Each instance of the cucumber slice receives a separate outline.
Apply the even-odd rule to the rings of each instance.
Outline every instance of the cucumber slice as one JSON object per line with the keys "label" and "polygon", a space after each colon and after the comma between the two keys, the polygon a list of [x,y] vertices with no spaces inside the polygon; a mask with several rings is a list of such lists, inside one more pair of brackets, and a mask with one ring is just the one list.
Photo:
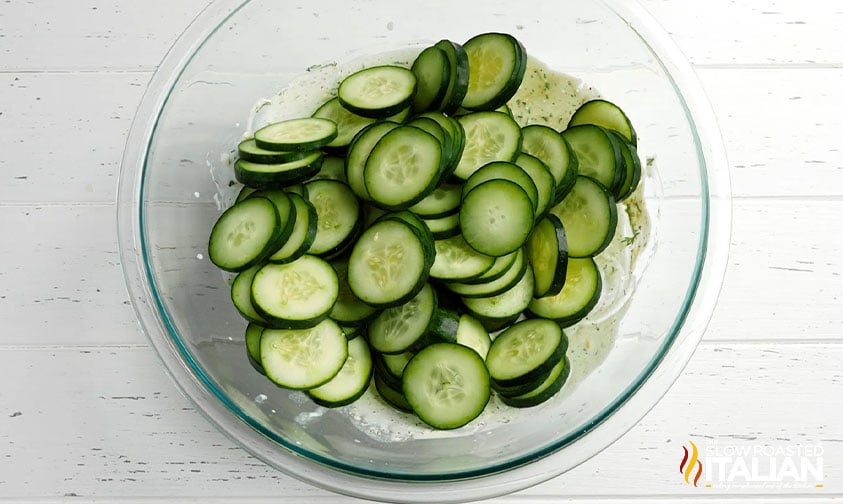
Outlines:
{"label": "cucumber slice", "polygon": [[544,125],[530,125],[522,128],[522,141],[521,152],[534,156],[544,163],[553,176],[556,183],[555,195],[553,199],[554,203],[558,203],[568,192],[575,182],[578,171],[578,161],[568,143],[556,130]]}
{"label": "cucumber slice", "polygon": [[639,184],[642,172],[640,159],[636,147],[624,139],[621,135],[616,132],[611,133],[617,137],[626,170],[626,174],[624,178],[624,184],[614,194],[617,201],[622,201],[631,195],[635,190]]}
{"label": "cucumber slice", "polygon": [[537,298],[556,295],[560,292],[565,283],[568,255],[567,241],[564,227],[558,217],[552,214],[548,214],[537,223],[527,241],[525,249],[528,260],[534,274],[534,296]]}
{"label": "cucumber slice", "polygon": [[317,230],[315,238],[308,252],[314,255],[331,255],[341,250],[353,240],[362,225],[362,211],[357,198],[348,185],[336,180],[322,179],[311,181],[306,184],[308,199],[315,209],[317,216]]}
{"label": "cucumber slice", "polygon": [[277,210],[272,202],[262,196],[243,200],[226,210],[216,222],[210,234],[208,249],[210,261],[223,270],[237,272],[242,271],[260,262],[275,251],[280,245],[279,239],[282,231]]}
{"label": "cucumber slice", "polygon": [[415,127],[425,131],[435,137],[440,144],[441,151],[440,164],[440,176],[447,169],[453,155],[452,151],[453,147],[450,132],[446,132],[438,122],[428,117],[417,117],[407,123],[407,126]]}
{"label": "cucumber slice", "polygon": [[374,350],[384,354],[397,354],[421,348],[434,314],[437,303],[435,291],[426,283],[419,293],[412,299],[401,305],[386,309],[376,316],[368,326],[367,331],[368,339]]}
{"label": "cucumber slice", "polygon": [[429,110],[442,101],[447,91],[450,81],[450,62],[445,52],[438,47],[430,46],[423,50],[415,60],[411,68],[417,80],[417,90],[413,102],[413,108],[417,113]]}
{"label": "cucumber slice", "polygon": [[563,359],[553,367],[548,375],[539,385],[532,389],[521,394],[512,396],[500,394],[501,401],[510,406],[521,408],[536,406],[548,400],[561,390],[570,375],[571,364],[567,357],[563,357]]}
{"label": "cucumber slice", "polygon": [[338,259],[331,262],[331,265],[334,269],[337,275],[339,283],[339,291],[338,298],[330,313],[330,318],[341,324],[344,328],[349,327],[358,327],[363,325],[377,315],[377,309],[366,304],[359,300],[353,293],[348,285],[348,263],[347,259]]}
{"label": "cucumber slice", "polygon": [[527,62],[527,54],[522,44],[511,35],[499,33],[485,33],[473,37],[463,45],[469,61],[469,75],[467,92],[461,106],[471,110],[493,110],[505,105],[514,95],[523,81]]}
{"label": "cucumber slice", "polygon": [[288,238],[281,247],[268,258],[269,262],[280,264],[291,262],[304,255],[308,250],[315,239],[317,231],[317,216],[315,208],[299,194],[291,192],[287,192],[289,198],[296,210],[295,219],[292,230]]}
{"label": "cucumber slice", "polygon": [[288,186],[302,182],[310,178],[319,172],[323,161],[323,154],[319,151],[314,151],[295,161],[277,164],[269,164],[255,163],[241,159],[236,161],[234,165],[235,178],[242,184],[256,188],[271,188]]}
{"label": "cucumber slice", "polygon": [[608,189],[612,190],[618,185],[625,174],[625,170],[622,165],[623,158],[618,145],[613,139],[608,131],[598,126],[588,124],[570,127],[561,133],[564,139],[568,141],[578,160],[578,174],[589,176],[602,184]]}
{"label": "cucumber slice", "polygon": [[430,230],[434,239],[438,240],[450,238],[460,234],[460,230],[459,213],[433,219],[429,218],[423,220]]}
{"label": "cucumber slice", "polygon": [[387,219],[375,223],[364,232],[353,246],[349,260],[349,285],[353,293],[364,302],[371,305],[384,308],[399,305],[413,298],[423,287],[427,281],[430,265],[421,233],[406,222],[394,219]]}
{"label": "cucumber slice", "polygon": [[367,160],[372,150],[379,140],[390,131],[399,126],[396,122],[384,121],[371,124],[363,128],[354,138],[349,146],[345,164],[345,175],[349,185],[354,193],[360,198],[367,200],[371,199],[364,181],[364,171]]}
{"label": "cucumber slice", "polygon": [[537,190],[537,202],[535,212],[537,218],[545,213],[555,198],[556,188],[555,180],[545,164],[537,158],[528,154],[521,153],[515,160],[515,164],[528,174]]}
{"label": "cucumber slice", "polygon": [[312,151],[328,144],[337,137],[338,132],[336,123],[330,119],[312,118],[305,118],[291,119],[271,124],[257,130],[254,135],[255,144],[262,149],[278,151]]}
{"label": "cucumber slice", "polygon": [[497,295],[486,297],[463,298],[463,302],[468,310],[472,313],[488,319],[507,319],[511,317],[520,315],[527,307],[532,299],[532,295],[534,287],[534,277],[531,269],[526,268],[518,282],[509,289]]}
{"label": "cucumber slice", "polygon": [[460,316],[456,336],[456,343],[472,349],[477,352],[479,356],[485,360],[491,345],[492,341],[489,333],[477,319],[467,313]]}
{"label": "cucumber slice", "polygon": [[[314,112],[313,117],[327,119],[336,123],[338,131],[337,137],[324,147],[335,149],[341,149],[348,146],[357,133],[367,126],[375,122],[375,119],[367,118],[353,113],[349,111],[340,103],[338,98],[332,98],[324,103]],[[410,110],[409,107],[385,119],[395,122],[402,122],[409,114]]]}
{"label": "cucumber slice", "polygon": [[614,235],[617,224],[617,206],[611,194],[602,184],[588,177],[580,175],[574,187],[562,202],[551,209],[550,213],[559,217],[565,229],[568,245],[568,256],[573,257],[590,257],[598,254],[608,246]]}
{"label": "cucumber slice", "polygon": [[568,260],[565,285],[557,295],[533,299],[527,308],[530,315],[553,320],[562,327],[568,327],[583,319],[596,305],[600,297],[602,289],[602,279],[596,264],[592,258],[576,259],[572,258]]}
{"label": "cucumber slice", "polygon": [[257,272],[263,265],[259,264],[241,272],[236,276],[231,285],[231,298],[234,305],[238,312],[249,322],[265,326],[270,325],[254,308],[251,298],[251,285],[254,277]]}
{"label": "cucumber slice", "polygon": [[426,347],[414,356],[406,366],[403,376],[403,390],[405,398],[419,418],[430,426],[441,429],[453,429],[465,425],[481,414],[490,397],[490,385],[489,374],[483,360],[474,350],[461,345],[450,343],[435,343]]}
{"label": "cucumber slice", "polygon": [[315,388],[311,388],[307,393],[313,401],[322,406],[332,408],[344,406],[352,403],[364,394],[370,384],[372,376],[372,359],[368,345],[361,337],[347,341],[347,358],[337,374],[327,382]]}
{"label": "cucumber slice", "polygon": [[515,253],[514,259],[503,274],[494,279],[481,283],[460,283],[454,282],[446,284],[447,288],[464,298],[495,296],[509,290],[521,280],[528,266],[524,255],[523,249],[518,249]]}
{"label": "cucumber slice", "polygon": [[431,231],[423,220],[408,210],[396,212],[388,212],[379,217],[378,220],[396,219],[412,226],[417,232],[417,234],[422,241],[425,251],[425,260],[428,267],[432,265],[434,261],[435,252],[434,241],[434,237]]}
{"label": "cucumber slice", "polygon": [[247,357],[252,367],[260,373],[265,375],[260,358],[260,344],[262,332],[264,331],[264,327],[261,325],[253,323],[249,323],[245,331],[244,335],[247,353]]}
{"label": "cucumber slice", "polygon": [[430,271],[430,276],[442,280],[461,281],[478,277],[490,269],[495,262],[495,258],[478,252],[467,244],[461,234],[447,239],[436,240],[434,244],[436,252],[435,259]]}
{"label": "cucumber slice", "polygon": [[442,184],[436,188],[433,192],[417,203],[408,208],[410,211],[426,219],[432,219],[449,216],[458,213],[461,200],[461,186],[453,184]]}
{"label": "cucumber slice", "polygon": [[410,360],[415,354],[414,352],[405,352],[398,354],[377,354],[383,366],[384,370],[388,376],[395,380],[390,384],[399,390],[401,389],[401,381],[405,367]]}
{"label": "cucumber slice", "polygon": [[327,318],[338,297],[339,286],[336,272],[327,262],[315,256],[305,255],[294,261],[286,264],[267,264],[256,273],[252,283],[252,301],[257,312],[275,327],[294,329],[310,328]]}
{"label": "cucumber slice", "polygon": [[327,319],[313,327],[305,329],[265,329],[262,334],[260,347],[261,363],[267,377],[277,385],[287,388],[301,390],[311,389],[326,383],[338,374],[347,358],[348,352],[348,341],[340,328],[333,320]]}
{"label": "cucumber slice", "polygon": [[381,397],[386,403],[400,411],[407,412],[412,412],[412,408],[403,395],[403,391],[397,388],[394,388],[388,384],[380,374],[375,373],[374,378],[375,387]]}
{"label": "cucumber slice", "polygon": [[463,47],[459,44],[449,40],[441,40],[434,45],[443,51],[448,59],[449,65],[450,77],[447,89],[443,98],[436,108],[441,111],[447,114],[451,114],[458,109],[464,98],[468,88],[469,68],[468,58]]}
{"label": "cucumber slice", "polygon": [[239,192],[235,200],[235,203],[239,203],[257,190],[257,189],[247,186],[243,186]]}
{"label": "cucumber slice", "polygon": [[253,192],[249,197],[263,197],[269,200],[275,205],[279,218],[280,235],[278,239],[280,244],[287,241],[292,233],[296,217],[296,208],[292,201],[286,192],[280,189],[264,189]]}
{"label": "cucumber slice", "polygon": [[508,114],[492,111],[474,113],[459,117],[458,120],[465,132],[465,146],[461,157],[454,171],[454,176],[465,180],[482,166],[493,161],[512,161],[519,153],[522,141],[521,136],[521,129],[515,121]]}
{"label": "cucumber slice", "polygon": [[374,118],[378,119],[393,115],[410,106],[416,90],[416,77],[412,71],[403,67],[391,65],[382,65],[366,68],[356,72],[343,79],[338,88],[338,97],[341,104],[350,111],[363,117]]}
{"label": "cucumber slice", "polygon": [[323,159],[322,165],[319,172],[313,176],[311,180],[324,179],[336,180],[348,184],[345,172],[345,159],[346,158],[332,155],[330,156],[325,156]]}
{"label": "cucumber slice", "polygon": [[518,257],[520,249],[519,250],[506,255],[495,258],[495,263],[481,275],[475,278],[465,279],[461,280],[460,283],[469,285],[482,284],[488,284],[504,276],[510,269]]}
{"label": "cucumber slice", "polygon": [[517,184],[521,187],[530,199],[533,205],[534,214],[537,210],[538,202],[538,191],[536,186],[531,177],[521,168],[512,162],[494,161],[482,166],[467,179],[463,187],[463,199],[473,188],[486,181],[496,179],[503,179],[508,180]]}
{"label": "cucumber slice", "polygon": [[465,241],[478,252],[493,256],[500,256],[515,251],[523,245],[532,228],[534,220],[534,209],[532,201],[524,190],[516,183],[502,179],[493,179],[482,183],[470,190],[464,197],[460,213],[460,225]]}
{"label": "cucumber slice", "polygon": [[637,146],[637,136],[631,122],[621,108],[611,102],[600,99],[596,99],[587,102],[580,106],[572,116],[568,124],[568,127],[585,124],[591,124],[600,126],[617,132],[624,138],[634,146]]}
{"label": "cucumber slice", "polygon": [[242,141],[238,146],[238,150],[239,158],[248,161],[257,163],[270,164],[284,163],[297,160],[309,154],[309,151],[276,151],[259,148],[254,138]]}
{"label": "cucumber slice", "polygon": [[544,375],[561,361],[567,348],[567,341],[561,328],[551,320],[541,319],[531,319],[519,322],[499,334],[492,343],[486,361],[493,385],[498,385],[505,388],[532,381]]}
{"label": "cucumber slice", "polygon": [[400,126],[386,133],[377,143],[370,153],[364,169],[364,180],[366,188],[373,202],[387,209],[401,209],[406,208],[421,200],[434,190],[439,179],[442,150],[439,142],[430,134],[420,129],[409,126]]}

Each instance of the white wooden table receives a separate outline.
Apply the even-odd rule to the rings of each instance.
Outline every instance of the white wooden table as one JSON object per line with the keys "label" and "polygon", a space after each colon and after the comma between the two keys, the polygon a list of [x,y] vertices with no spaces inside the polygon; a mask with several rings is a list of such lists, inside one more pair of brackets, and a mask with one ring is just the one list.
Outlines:
{"label": "white wooden table", "polygon": [[[0,5],[0,501],[253,502],[350,501],[283,476],[245,453],[212,427],[175,388],[137,324],[123,286],[115,232],[116,179],[126,134],[145,86],[166,50],[208,0],[1,0]],[[715,500],[721,502],[831,501],[843,493],[843,234],[843,3],[832,0],[711,0],[704,2],[645,0],[644,4],[667,29],[696,67],[720,121],[732,168],[734,207],[732,250],[723,292],[707,334],[681,378],[646,419],[606,451],[571,472],[540,486],[493,502],[590,502]],[[685,483],[678,471],[683,446],[689,442],[773,446],[804,444],[823,447],[823,482],[797,488],[695,488]]]}

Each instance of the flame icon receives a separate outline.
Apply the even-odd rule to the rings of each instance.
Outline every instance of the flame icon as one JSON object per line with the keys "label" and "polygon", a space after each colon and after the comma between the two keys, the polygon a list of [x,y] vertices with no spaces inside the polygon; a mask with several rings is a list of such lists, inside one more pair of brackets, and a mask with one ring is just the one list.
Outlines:
{"label": "flame icon", "polygon": [[702,474],[702,464],[699,458],[699,453],[695,444],[690,440],[691,452],[683,445],[684,455],[679,467],[681,472],[684,476],[685,483],[691,484],[690,478],[696,465],[696,472],[693,481],[693,485],[696,487]]}

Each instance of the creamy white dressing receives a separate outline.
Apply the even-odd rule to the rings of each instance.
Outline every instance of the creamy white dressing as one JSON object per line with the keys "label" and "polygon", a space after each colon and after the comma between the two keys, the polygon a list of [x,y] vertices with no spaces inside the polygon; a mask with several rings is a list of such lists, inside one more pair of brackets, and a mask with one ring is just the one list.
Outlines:
{"label": "creamy white dressing", "polygon": [[[600,365],[614,346],[622,317],[627,311],[631,297],[652,253],[654,232],[648,208],[643,197],[643,186],[647,183],[652,167],[647,163],[639,186],[633,195],[618,205],[618,226],[613,240],[607,249],[595,258],[602,274],[603,289],[599,303],[586,319],[565,330],[569,340],[568,356],[572,366],[571,374],[561,395],[565,395]],[[243,137],[249,138],[256,129],[276,121],[310,115],[323,103],[334,96],[343,77],[368,66],[391,63],[409,67],[421,48],[415,47],[359,58],[347,63],[331,63],[310,68],[275,96],[259,100],[251,111]],[[369,391],[352,405],[339,409],[365,434],[380,441],[399,441],[420,438],[448,437],[486,431],[496,425],[536,414],[536,409],[517,409],[504,405],[495,395],[480,417],[456,431],[433,431],[413,415],[399,412],[387,405],[371,387]],[[508,104],[518,124],[545,124],[557,130],[564,129],[575,109],[588,100],[600,97],[599,92],[576,78],[550,69],[530,57],[522,86]],[[223,206],[231,205],[240,188],[220,185],[220,199]],[[295,418],[302,426],[317,419],[325,410],[321,408]],[[227,180],[218,173],[211,168],[215,180]],[[225,155],[222,164],[230,166],[231,158]]]}

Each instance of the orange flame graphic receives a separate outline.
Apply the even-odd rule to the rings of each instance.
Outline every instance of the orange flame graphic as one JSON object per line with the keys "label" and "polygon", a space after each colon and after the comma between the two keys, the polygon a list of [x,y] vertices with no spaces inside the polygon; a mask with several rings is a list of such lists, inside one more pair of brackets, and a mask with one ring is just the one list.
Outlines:
{"label": "orange flame graphic", "polygon": [[684,454],[683,458],[680,464],[680,473],[684,475],[685,482],[689,484],[691,483],[690,478],[696,465],[696,473],[693,480],[693,485],[696,487],[702,474],[702,464],[699,458],[699,453],[695,444],[691,441],[689,441],[692,449],[689,455],[689,449],[683,446]]}

